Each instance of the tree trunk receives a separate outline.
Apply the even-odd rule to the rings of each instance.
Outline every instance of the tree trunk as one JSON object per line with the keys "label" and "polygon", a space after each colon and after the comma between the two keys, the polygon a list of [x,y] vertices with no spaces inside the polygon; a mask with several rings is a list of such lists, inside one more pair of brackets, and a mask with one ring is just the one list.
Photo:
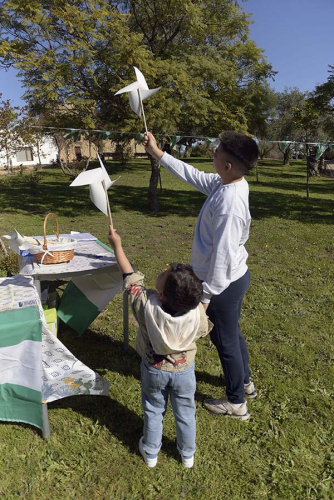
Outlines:
{"label": "tree trunk", "polygon": [[151,174],[149,186],[149,207],[151,211],[157,212],[159,211],[158,196],[158,185],[160,170],[160,166],[158,161],[151,157],[150,156],[151,166]]}
{"label": "tree trunk", "polygon": [[307,159],[307,165],[310,177],[311,176],[319,176],[318,161],[314,159],[316,158],[313,156],[308,156]]}
{"label": "tree trunk", "polygon": [[284,151],[283,156],[284,154],[283,165],[285,166],[289,166],[290,154],[290,149],[289,147]]}

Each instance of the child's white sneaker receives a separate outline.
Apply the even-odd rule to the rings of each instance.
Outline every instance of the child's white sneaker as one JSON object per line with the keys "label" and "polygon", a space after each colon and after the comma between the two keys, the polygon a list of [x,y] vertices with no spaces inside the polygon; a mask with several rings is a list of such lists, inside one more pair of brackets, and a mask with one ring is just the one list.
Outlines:
{"label": "child's white sneaker", "polygon": [[190,456],[184,456],[181,454],[183,466],[186,468],[192,468],[194,464],[194,455]]}
{"label": "child's white sneaker", "polygon": [[150,468],[156,467],[158,458],[157,455],[151,455],[147,454],[143,448],[143,443],[144,437],[142,436],[139,441],[139,449],[140,453],[142,456],[146,465]]}

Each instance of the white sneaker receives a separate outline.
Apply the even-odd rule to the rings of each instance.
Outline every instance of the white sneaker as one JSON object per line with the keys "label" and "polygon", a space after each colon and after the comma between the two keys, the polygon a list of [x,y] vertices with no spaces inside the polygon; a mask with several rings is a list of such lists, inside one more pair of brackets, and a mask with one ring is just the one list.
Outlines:
{"label": "white sneaker", "polygon": [[249,419],[250,415],[248,411],[246,401],[239,407],[237,407],[228,401],[227,398],[220,398],[218,399],[208,399],[204,400],[204,407],[211,413],[217,415],[223,415],[235,418],[242,420],[246,420]]}
{"label": "white sneaker", "polygon": [[146,465],[150,468],[156,467],[158,458],[156,454],[156,456],[150,456],[150,458],[143,448],[143,443],[144,437],[142,436],[139,441],[139,450],[143,458]]}
{"label": "white sneaker", "polygon": [[255,388],[254,384],[251,380],[248,384],[244,384],[245,397],[249,399],[253,399],[257,397],[257,392]]}
{"label": "white sneaker", "polygon": [[185,468],[192,468],[194,464],[194,455],[185,457],[181,453],[182,461],[182,462]]}
{"label": "white sneaker", "polygon": [[[254,385],[253,381],[251,381],[247,384],[244,384],[245,398],[249,399],[253,399],[257,397],[257,392]],[[226,381],[224,373],[223,372],[220,376],[223,385],[226,386]]]}

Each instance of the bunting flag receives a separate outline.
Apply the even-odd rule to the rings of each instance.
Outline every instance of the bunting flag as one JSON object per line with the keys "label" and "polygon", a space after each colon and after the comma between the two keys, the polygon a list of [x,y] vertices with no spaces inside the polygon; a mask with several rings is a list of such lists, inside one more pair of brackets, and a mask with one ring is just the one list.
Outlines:
{"label": "bunting flag", "polygon": [[207,138],[206,141],[206,148],[207,148],[211,147],[209,146],[216,147],[216,142],[218,146],[219,140],[218,138]]}
{"label": "bunting flag", "polygon": [[278,147],[282,153],[284,153],[292,143],[292,141],[288,141],[287,140],[279,142],[278,143]]}
{"label": "bunting flag", "polygon": [[[58,311],[58,317],[81,336],[84,332],[111,300],[117,292],[121,289],[123,281],[122,276],[117,267],[107,273],[88,276],[80,276],[72,279],[67,286],[61,298]],[[110,253],[114,253],[108,246],[97,240],[97,243]]]}
{"label": "bunting flag", "polygon": [[316,153],[315,160],[319,160],[328,147],[328,145],[327,144],[319,143],[317,147]]}
{"label": "bunting flag", "polygon": [[109,131],[102,131],[97,133],[97,138],[99,138],[104,140],[108,139],[111,134],[111,132]]}
{"label": "bunting flag", "polygon": [[172,141],[171,145],[171,149],[173,149],[176,144],[184,137],[182,136],[171,136]]}
{"label": "bunting flag", "polygon": [[63,136],[65,140],[69,140],[69,139],[73,138],[74,142],[76,142],[80,140],[81,136],[80,131],[76,130],[71,130],[71,131]]}

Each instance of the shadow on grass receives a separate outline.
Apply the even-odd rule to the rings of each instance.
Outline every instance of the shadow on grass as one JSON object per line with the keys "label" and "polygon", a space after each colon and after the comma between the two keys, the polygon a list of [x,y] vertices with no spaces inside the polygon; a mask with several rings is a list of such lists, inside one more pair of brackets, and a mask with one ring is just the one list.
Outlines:
{"label": "shadow on grass", "polygon": [[96,332],[89,329],[80,337],[68,327],[62,323],[59,338],[73,354],[90,368],[99,372],[102,377],[107,371],[120,374],[127,377],[131,376],[140,381],[140,359],[135,350],[131,346],[125,353],[123,342],[112,338],[111,336]]}
{"label": "shadow on grass", "polygon": [[291,220],[295,220],[304,223],[332,224],[333,220],[333,201],[329,199],[313,198],[308,201],[304,198],[297,194],[290,194],[274,192],[270,193],[262,192],[258,191],[251,194],[250,199],[250,209],[253,219],[260,220],[274,216]]}
{"label": "shadow on grass", "polygon": [[[143,418],[135,412],[116,400],[112,398],[112,387],[110,389],[111,396],[79,396],[71,397],[56,401],[48,405],[50,411],[58,409],[56,408],[70,409],[90,419],[94,422],[98,421],[100,426],[104,426],[133,454],[140,456],[138,448],[138,442],[143,433]],[[179,460],[179,456],[176,449],[176,442],[163,435],[162,442],[162,449],[167,455]],[[140,399],[140,392],[138,396]]]}
{"label": "shadow on grass", "polygon": [[[62,324],[60,339],[73,354],[90,368],[98,372],[101,376],[105,376],[107,372],[111,372],[123,375],[125,377],[133,377],[140,382],[140,358],[132,347],[125,353],[123,342],[115,340],[106,335],[87,330],[82,337],[77,337],[71,329]],[[107,427],[112,434],[133,453],[138,455],[138,442],[143,430],[143,418],[135,412],[116,400],[113,395],[113,382],[110,382],[110,396],[76,396],[63,399],[54,402],[49,405],[50,410],[58,408],[70,409],[89,418],[94,422],[98,421],[100,425]],[[175,441],[163,436],[163,451],[177,460],[179,460]],[[138,400],[140,401],[140,390],[138,390]]]}
{"label": "shadow on grass", "polygon": [[[252,217],[259,220],[275,216],[307,223],[319,223],[328,224],[333,222],[333,202],[329,199],[325,199],[316,195],[329,194],[334,190],[334,184],[327,180],[317,180],[310,185],[310,199],[306,200],[306,186],[296,170],[296,175],[272,173],[267,169],[261,181],[256,182],[254,174],[249,178],[251,191],[250,202]],[[39,185],[37,193],[32,192],[31,188],[26,182],[24,177],[9,178],[7,182],[2,182],[0,196],[0,208],[2,212],[15,212],[20,211],[43,216],[50,211],[55,211],[58,216],[72,218],[96,214],[96,209],[89,199],[89,192],[88,187],[75,190],[66,184],[59,173],[55,173],[53,180],[51,171]],[[173,189],[165,189],[158,195],[160,211],[156,213],[148,211],[148,187],[116,185],[113,188],[113,194],[111,198],[112,212],[116,213],[131,210],[149,217],[158,218],[165,217],[176,214],[180,217],[197,216],[206,198],[203,194],[195,190]],[[124,167],[117,164],[108,165],[109,174],[118,174],[127,169],[128,173],[144,168],[149,168],[142,162]],[[196,159],[196,164],[207,163],[206,159]],[[271,175],[272,181],[265,181]],[[177,183],[181,188],[183,183]]]}
{"label": "shadow on grass", "polygon": [[[196,375],[197,387],[196,389],[195,400],[202,404],[206,398],[225,397],[225,388],[222,383],[220,376],[212,375],[206,372],[200,371],[195,370]],[[203,383],[212,386],[212,391],[211,389],[209,393],[205,393],[199,389],[199,384]]]}

